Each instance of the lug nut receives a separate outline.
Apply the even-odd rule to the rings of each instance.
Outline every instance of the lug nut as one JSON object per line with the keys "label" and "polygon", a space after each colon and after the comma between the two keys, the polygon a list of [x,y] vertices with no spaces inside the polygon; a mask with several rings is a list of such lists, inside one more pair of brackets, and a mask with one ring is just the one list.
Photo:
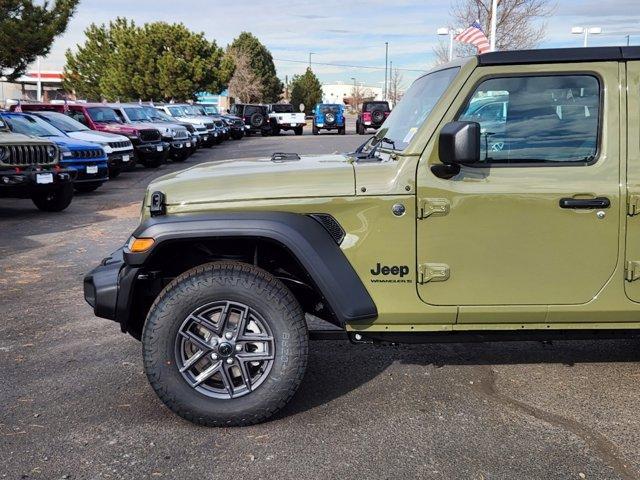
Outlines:
{"label": "lug nut", "polygon": [[232,332],[226,332],[225,334],[225,338],[227,339],[231,339],[233,336]]}
{"label": "lug nut", "polygon": [[227,364],[231,364],[233,363],[233,359],[231,358],[227,358],[226,362]]}
{"label": "lug nut", "polygon": [[237,344],[235,348],[236,351],[239,352],[243,350],[243,346],[241,344]]}
{"label": "lug nut", "polygon": [[218,359],[218,355],[216,353],[212,353],[211,356],[211,357],[213,360],[217,360]]}

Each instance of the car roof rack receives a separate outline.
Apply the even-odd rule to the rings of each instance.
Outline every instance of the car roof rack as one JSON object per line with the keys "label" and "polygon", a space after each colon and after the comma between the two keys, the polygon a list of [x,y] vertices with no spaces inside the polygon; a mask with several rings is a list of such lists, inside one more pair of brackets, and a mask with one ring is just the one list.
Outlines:
{"label": "car roof rack", "polygon": [[485,53],[478,56],[478,63],[483,66],[494,65],[526,64],[547,63],[571,63],[580,62],[613,61],[640,60],[640,47],[635,46],[631,47],[593,47],[571,48],[538,49],[524,50],[502,51]]}

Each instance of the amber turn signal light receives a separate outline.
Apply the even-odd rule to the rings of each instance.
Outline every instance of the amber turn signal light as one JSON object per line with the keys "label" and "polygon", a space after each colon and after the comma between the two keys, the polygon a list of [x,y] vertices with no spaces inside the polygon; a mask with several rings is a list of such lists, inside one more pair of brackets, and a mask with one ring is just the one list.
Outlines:
{"label": "amber turn signal light", "polygon": [[138,238],[132,237],[129,242],[128,247],[129,250],[134,253],[137,253],[146,251],[152,247],[154,243],[154,238]]}

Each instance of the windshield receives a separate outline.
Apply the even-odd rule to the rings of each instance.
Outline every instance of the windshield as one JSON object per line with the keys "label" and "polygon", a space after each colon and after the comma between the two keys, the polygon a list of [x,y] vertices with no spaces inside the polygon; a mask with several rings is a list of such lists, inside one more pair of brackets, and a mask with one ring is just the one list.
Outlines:
{"label": "windshield", "polygon": [[204,107],[195,105],[190,107],[189,106],[189,110],[192,114],[197,115],[206,115],[206,111],[205,111]]}
{"label": "windshield", "polygon": [[56,112],[40,112],[36,115],[43,118],[52,125],[58,129],[63,131],[67,133],[71,132],[86,131],[90,130],[88,127],[64,114]]}
{"label": "windshield", "polygon": [[147,117],[155,121],[173,121],[172,117],[161,111],[160,111],[153,107],[142,107]]}
{"label": "windshield", "polygon": [[168,109],[171,115],[172,116],[176,117],[185,116],[186,114],[185,110],[181,107],[174,106],[172,107],[168,107]]}
{"label": "windshield", "polygon": [[131,122],[145,122],[149,120],[148,116],[142,108],[138,107],[127,107],[123,109]]}
{"label": "windshield", "polygon": [[59,136],[65,136],[64,133],[54,127],[45,121],[36,117],[26,116],[13,116],[5,117],[5,119],[14,133],[19,133],[27,135],[42,137]]}
{"label": "windshield", "polygon": [[203,107],[206,114],[212,115],[216,115],[219,114],[218,108],[215,106],[211,105],[207,105]]}
{"label": "windshield", "polygon": [[115,112],[111,108],[107,107],[91,107],[87,109],[89,116],[94,122],[101,123],[122,123],[117,117]]}
{"label": "windshield", "polygon": [[459,66],[433,72],[422,77],[415,81],[398,104],[390,114],[380,130],[393,145],[395,150],[403,150],[407,147],[414,135],[429,115],[436,104],[459,71]]}
{"label": "windshield", "polygon": [[294,113],[294,110],[293,105],[289,104],[280,104],[276,105],[273,105],[272,110],[275,113]]}

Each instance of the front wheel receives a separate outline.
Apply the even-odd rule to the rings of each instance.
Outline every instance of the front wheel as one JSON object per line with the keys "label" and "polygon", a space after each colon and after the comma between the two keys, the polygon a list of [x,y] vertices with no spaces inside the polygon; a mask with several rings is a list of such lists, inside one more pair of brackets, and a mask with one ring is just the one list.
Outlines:
{"label": "front wheel", "polygon": [[73,184],[70,182],[57,189],[41,193],[37,193],[32,196],[32,201],[39,210],[49,212],[58,212],[66,209],[71,204],[73,197]]}
{"label": "front wheel", "polygon": [[163,162],[163,161],[162,157],[154,157],[156,158],[143,159],[142,162],[145,168],[158,168]]}
{"label": "front wheel", "polygon": [[74,189],[79,193],[89,193],[94,191],[101,186],[104,182],[98,181],[100,182],[95,182],[75,183],[74,185]]}
{"label": "front wheel", "polygon": [[312,128],[312,133],[313,135],[317,135],[319,134],[319,130],[317,126],[314,124]]}
{"label": "front wheel", "polygon": [[303,127],[296,127],[294,130],[295,135],[298,136],[304,135],[303,134]]}
{"label": "front wheel", "polygon": [[196,267],[175,278],[160,294],[151,308],[144,327],[142,339],[145,372],[157,395],[173,412],[194,423],[209,426],[235,426],[255,424],[264,421],[286,405],[299,386],[306,368],[308,348],[308,333],[302,308],[283,283],[267,272],[251,265],[237,262],[215,262]]}

